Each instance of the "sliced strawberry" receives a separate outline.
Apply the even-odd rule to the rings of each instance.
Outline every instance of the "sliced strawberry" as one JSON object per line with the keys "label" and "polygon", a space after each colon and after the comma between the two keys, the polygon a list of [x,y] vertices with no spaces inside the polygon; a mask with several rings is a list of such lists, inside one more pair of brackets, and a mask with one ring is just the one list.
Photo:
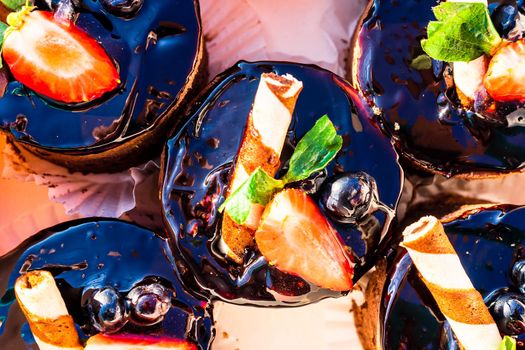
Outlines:
{"label": "sliced strawberry", "polygon": [[256,242],[260,251],[270,264],[275,265],[279,270],[297,275],[309,282],[321,287],[337,291],[346,291],[352,289],[353,265],[346,253],[338,233],[329,223],[315,203],[302,190],[288,189],[278,193],[265,209],[260,225],[256,233]]}
{"label": "sliced strawberry", "polygon": [[3,46],[3,57],[15,79],[36,92],[54,100],[67,103],[74,103],[91,101],[116,88],[120,82],[118,73],[114,64],[102,47],[98,42],[83,31],[67,20],[55,21],[52,13],[44,11],[32,11],[22,17],[22,22],[9,33],[5,39]]}
{"label": "sliced strawberry", "polygon": [[85,350],[142,350],[140,349],[155,350],[173,349],[182,350],[197,350],[196,346],[193,344],[183,340],[168,338],[158,338],[149,336],[129,335],[107,335],[99,334],[89,338],[85,347]]}
{"label": "sliced strawberry", "polygon": [[489,64],[483,83],[488,93],[494,100],[503,102],[518,101],[525,100],[525,38],[516,42],[505,45],[496,52]]}

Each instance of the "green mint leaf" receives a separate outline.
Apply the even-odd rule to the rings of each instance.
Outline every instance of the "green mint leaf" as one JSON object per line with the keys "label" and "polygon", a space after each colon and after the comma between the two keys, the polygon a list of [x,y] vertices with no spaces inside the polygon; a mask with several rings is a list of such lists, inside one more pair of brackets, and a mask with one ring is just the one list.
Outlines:
{"label": "green mint leaf", "polygon": [[[4,34],[9,27],[8,25],[2,22],[0,22],[0,54],[1,52],[1,48],[3,44],[4,38]],[[0,56],[0,70],[3,66],[3,60]]]}
{"label": "green mint leaf", "polygon": [[452,2],[446,1],[433,8],[435,16],[438,21],[430,22],[427,28],[428,39],[422,40],[422,49],[431,57],[438,60],[452,62],[469,62],[485,54],[491,54],[496,47],[500,44],[502,40],[491,21],[490,14],[486,5],[482,3]]}
{"label": "green mint leaf", "polygon": [[314,173],[323,169],[333,160],[342,147],[342,137],[338,135],[334,126],[326,114],[319,119],[311,130],[307,132],[303,138],[299,142],[289,162],[289,170],[282,180],[286,183],[300,181],[308,178]]}
{"label": "green mint leaf", "polygon": [[300,140],[289,162],[289,169],[286,175],[280,181],[273,178],[260,168],[256,169],[251,175],[238,189],[234,191],[220,207],[219,211],[225,211],[236,223],[241,225],[245,223],[248,218],[253,203],[264,205],[268,204],[275,194],[279,191],[283,189],[286,184],[306,179],[311,176],[314,172],[324,169],[334,158],[342,147],[342,137],[338,135],[336,130],[329,118],[325,115],[319,119],[311,130],[306,133],[304,137]]}
{"label": "green mint leaf", "polygon": [[0,35],[2,38],[5,32],[9,26],[3,22],[0,22]]}
{"label": "green mint leaf", "polygon": [[236,223],[241,225],[245,223],[248,217],[253,203],[265,205],[272,199],[273,195],[279,191],[284,187],[284,183],[280,180],[276,180],[269,175],[261,168],[257,168],[245,182],[236,190],[232,193],[219,209],[219,211],[225,210],[226,212]]}
{"label": "green mint leaf", "polygon": [[432,60],[429,56],[425,54],[421,54],[412,60],[410,67],[417,70],[424,70],[431,69],[432,67]]}
{"label": "green mint leaf", "polygon": [[501,342],[500,350],[516,350],[516,341],[514,338],[507,336],[506,335],[503,339],[502,344]]}
{"label": "green mint leaf", "polygon": [[19,10],[25,5],[27,0],[1,0],[2,3],[7,7],[12,10],[18,11]]}

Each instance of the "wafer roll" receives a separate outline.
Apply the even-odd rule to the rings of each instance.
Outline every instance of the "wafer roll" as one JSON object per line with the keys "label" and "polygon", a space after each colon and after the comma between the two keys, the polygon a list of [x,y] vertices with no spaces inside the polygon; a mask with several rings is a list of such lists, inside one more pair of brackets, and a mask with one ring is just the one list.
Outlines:
{"label": "wafer roll", "polygon": [[[251,112],[250,113],[237,158],[230,186],[229,193],[235,191],[259,166],[270,175],[274,176],[280,165],[280,156],[287,134],[298,97],[303,87],[302,83],[290,75],[279,76],[273,73],[262,74]],[[259,222],[264,206],[254,204],[246,223],[242,225],[238,225],[225,213],[222,225],[222,238],[227,247],[227,253],[236,262],[241,263],[244,255],[245,249],[254,244],[253,236]]]}
{"label": "wafer roll", "polygon": [[75,328],[74,322],[68,311],[52,275],[46,271],[33,271],[19,277],[15,284],[15,293],[19,304],[28,322],[36,342],[40,350],[50,350],[69,349],[80,350],[84,348],[80,343],[78,334]]}
{"label": "wafer roll", "polygon": [[417,222],[407,227],[403,233],[403,245],[407,250],[414,264],[422,277],[423,281],[430,291],[441,311],[446,318],[460,343],[467,350],[490,350],[499,349],[502,339],[495,323],[479,292],[473,286],[460,261],[458,256],[444,231],[443,225],[434,217],[428,216],[422,218]]}

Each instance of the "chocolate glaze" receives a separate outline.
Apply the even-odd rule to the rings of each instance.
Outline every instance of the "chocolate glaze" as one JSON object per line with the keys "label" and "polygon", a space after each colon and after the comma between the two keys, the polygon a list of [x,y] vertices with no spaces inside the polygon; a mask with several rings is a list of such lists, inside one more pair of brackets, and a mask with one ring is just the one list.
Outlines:
{"label": "chocolate glaze", "polygon": [[[354,37],[351,73],[353,83],[367,99],[368,103],[381,111],[380,117],[372,114],[370,118],[377,118],[386,133],[392,137],[401,154],[419,167],[448,176],[475,173],[479,175],[490,173],[509,172],[521,169],[525,161],[525,131],[523,122],[516,123],[513,119],[499,123],[478,117],[475,113],[458,108],[457,101],[448,95],[443,75],[448,65],[433,59],[431,69],[419,70],[411,67],[412,60],[423,53],[420,42],[425,36],[428,22],[435,19],[431,9],[439,3],[435,0],[372,0],[361,20]],[[490,1],[492,10],[495,1]]]}
{"label": "chocolate glaze", "polygon": [[[511,271],[515,262],[525,257],[525,230],[523,223],[524,207],[504,206],[496,206],[476,213],[467,214],[445,225],[445,230],[474,286],[486,300],[494,292],[503,288],[518,291],[511,281]],[[452,339],[451,331],[428,290],[418,276],[407,251],[399,247],[397,256],[391,261],[390,268],[383,291],[380,314],[382,349],[457,349],[457,344]],[[524,344],[519,341],[519,348],[524,348]]]}
{"label": "chocolate glaze", "polygon": [[[98,1],[73,1],[78,14],[77,25],[99,41],[118,67],[122,83],[119,89],[95,101],[74,106],[57,103],[35,94],[10,77],[6,92],[0,100],[0,127],[13,134],[15,139],[44,151],[60,152],[79,156],[109,149],[154,128],[165,116],[179,113],[181,93],[191,82],[187,81],[196,68],[196,63],[201,51],[201,28],[197,0],[145,0],[143,6],[133,18],[125,19],[108,13]],[[36,0],[38,9],[49,10],[44,0]],[[180,115],[176,114],[171,126],[181,122]]]}
{"label": "chocolate glaze", "polygon": [[[262,72],[290,73],[305,84],[298,100],[288,138],[281,156],[281,164],[285,167],[299,138],[307,132],[322,115],[327,113],[344,139],[343,150],[325,171],[303,184],[304,188],[310,187],[313,199],[320,204],[319,188],[323,180],[341,172],[362,171],[369,173],[377,182],[380,200],[393,210],[396,206],[403,183],[402,171],[392,146],[376,126],[363,116],[367,108],[347,82],[331,73],[314,66],[279,62],[263,62],[253,63],[241,62],[217,78],[202,96],[195,108],[193,117],[179,133],[169,140],[165,153],[163,172],[162,202],[166,221],[173,239],[174,249],[182,257],[183,279],[187,286],[203,288],[216,297],[230,302],[273,306],[302,305],[330,296],[341,295],[311,285],[298,277],[283,273],[269,266],[257,251],[248,254],[245,266],[239,266],[226,259],[219,249],[221,216],[217,210],[224,199],[231,171],[259,82]],[[360,227],[333,223],[345,242],[355,254],[356,268],[355,280],[359,279],[380,254],[384,240],[380,243],[381,229],[388,229],[385,212],[376,211],[362,222]]]}
{"label": "chocolate glaze", "polygon": [[83,290],[112,286],[122,293],[126,293],[138,283],[148,278],[156,277],[176,293],[176,301],[161,324],[149,328],[127,325],[122,332],[163,336],[190,340],[199,344],[200,349],[209,349],[212,338],[211,304],[203,297],[189,294],[181,285],[178,278],[170,247],[165,239],[143,228],[117,220],[103,219],[92,219],[68,222],[40,232],[0,259],[0,343],[3,350],[37,349],[26,321],[14,297],[13,285],[21,271],[41,269],[49,270],[54,275],[69,311],[82,332],[82,338],[96,333],[89,325],[88,317],[81,307]]}

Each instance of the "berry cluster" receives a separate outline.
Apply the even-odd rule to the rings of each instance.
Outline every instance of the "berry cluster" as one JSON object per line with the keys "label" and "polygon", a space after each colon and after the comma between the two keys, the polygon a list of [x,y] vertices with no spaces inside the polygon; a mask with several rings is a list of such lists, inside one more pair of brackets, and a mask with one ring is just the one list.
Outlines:
{"label": "berry cluster", "polygon": [[493,293],[488,299],[488,306],[491,313],[497,324],[499,329],[504,335],[517,336],[525,334],[525,260],[519,260],[514,265],[512,269],[512,281],[517,290],[507,288],[501,289]]}
{"label": "berry cluster", "polygon": [[98,331],[104,333],[114,333],[120,330],[129,322],[139,326],[151,326],[160,323],[171,308],[172,300],[175,296],[174,292],[159,283],[152,283],[137,286],[124,296],[114,288],[109,286],[94,290],[88,290],[86,297],[86,310],[92,326]]}

